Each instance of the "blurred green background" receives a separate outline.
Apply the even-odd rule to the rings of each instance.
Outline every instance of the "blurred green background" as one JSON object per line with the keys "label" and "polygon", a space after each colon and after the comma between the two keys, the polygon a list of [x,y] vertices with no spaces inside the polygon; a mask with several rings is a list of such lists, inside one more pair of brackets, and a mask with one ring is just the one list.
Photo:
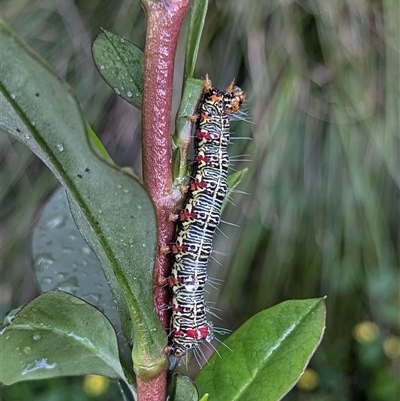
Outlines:
{"label": "blurred green background", "polygon": [[[234,141],[230,153],[253,161],[236,164],[235,168],[250,167],[240,189],[250,194],[235,194],[223,218],[241,226],[237,229],[222,225],[221,229],[230,239],[219,234],[214,248],[230,254],[210,267],[210,276],[223,279],[224,283],[218,291],[210,289],[210,296],[223,320],[214,324],[234,330],[254,313],[287,299],[327,296],[327,327],[325,337],[303,378],[285,400],[318,401],[392,401],[400,398],[399,193],[400,182],[399,149],[399,76],[400,8],[398,0],[319,0],[241,1],[217,0],[211,2],[199,54],[195,77],[203,77],[207,72],[217,87],[225,87],[233,77],[247,94],[247,117],[252,123],[241,121],[232,124],[233,135],[253,139]],[[2,16],[73,88],[89,122],[117,163],[131,166],[140,174],[140,113],[114,94],[97,73],[91,57],[91,42],[102,27],[123,36],[143,49],[146,20],[138,0],[54,0],[1,0]],[[0,307],[2,313],[36,296],[38,291],[31,268],[30,236],[42,204],[57,184],[51,172],[21,144],[1,134],[0,192],[1,196],[1,268]],[[116,384],[98,396],[88,391],[81,379],[67,379],[23,383],[0,390],[3,401],[100,400],[118,399]],[[185,26],[176,61],[174,111],[178,107],[184,59]]]}

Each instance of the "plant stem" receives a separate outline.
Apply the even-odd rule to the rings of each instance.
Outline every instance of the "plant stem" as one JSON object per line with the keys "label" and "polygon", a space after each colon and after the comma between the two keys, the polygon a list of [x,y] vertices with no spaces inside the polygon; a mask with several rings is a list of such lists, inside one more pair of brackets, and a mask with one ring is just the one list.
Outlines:
{"label": "plant stem", "polygon": [[[147,25],[145,55],[144,82],[142,116],[142,136],[143,172],[144,184],[154,203],[158,222],[158,249],[155,262],[153,278],[154,286],[154,303],[161,322],[165,329],[169,330],[169,312],[165,307],[168,303],[168,290],[166,286],[162,287],[158,284],[160,277],[168,277],[170,268],[169,256],[161,251],[161,247],[171,243],[174,235],[174,224],[169,220],[170,215],[176,211],[176,205],[181,196],[179,190],[173,188],[172,177],[172,164],[171,135],[170,131],[174,64],[179,32],[189,4],[189,0],[141,0],[147,15]],[[150,382],[143,382],[138,377],[138,396],[140,401],[156,400],[166,400],[166,371],[162,375]]]}

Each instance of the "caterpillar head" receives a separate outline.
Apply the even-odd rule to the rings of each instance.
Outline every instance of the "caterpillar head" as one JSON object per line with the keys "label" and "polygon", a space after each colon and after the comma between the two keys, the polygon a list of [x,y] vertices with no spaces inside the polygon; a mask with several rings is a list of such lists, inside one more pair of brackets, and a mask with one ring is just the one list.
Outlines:
{"label": "caterpillar head", "polygon": [[245,93],[239,87],[235,87],[230,91],[226,90],[224,93],[224,109],[226,114],[231,114],[239,110],[245,100]]}

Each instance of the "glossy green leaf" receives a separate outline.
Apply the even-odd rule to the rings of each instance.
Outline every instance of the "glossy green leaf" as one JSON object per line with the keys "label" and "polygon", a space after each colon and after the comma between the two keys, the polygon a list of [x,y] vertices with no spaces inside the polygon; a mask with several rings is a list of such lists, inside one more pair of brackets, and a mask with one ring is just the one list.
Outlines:
{"label": "glossy green leaf", "polygon": [[194,0],[191,7],[190,19],[188,33],[188,37],[186,47],[185,59],[184,74],[185,78],[189,78],[193,77],[194,70],[198,54],[199,47],[202,33],[204,27],[208,6],[208,0]]}
{"label": "glossy green leaf", "polygon": [[0,382],[6,385],[10,385],[19,381],[41,379],[63,376],[93,374],[101,375],[113,378],[125,378],[119,359],[117,340],[114,330],[111,324],[99,310],[79,299],[61,291],[53,291],[41,295],[29,303],[19,312],[11,323],[0,331]]}
{"label": "glossy green leaf", "polygon": [[110,87],[119,95],[131,104],[141,110],[142,101],[143,83],[144,53],[137,47],[127,40],[102,28],[102,32],[95,39],[93,43],[92,50],[94,60],[99,72]]}
{"label": "glossy green leaf", "polygon": [[194,116],[198,102],[203,90],[203,82],[198,79],[189,78],[185,80],[181,102],[177,113],[176,122],[176,131],[173,137],[174,148],[173,161],[173,177],[176,185],[182,185],[187,177],[187,165],[188,147],[191,142],[192,122],[187,118],[190,116]]}
{"label": "glossy green leaf", "polygon": [[251,400],[264,401],[276,401],[281,399],[294,385],[300,377],[321,340],[325,327],[325,308],[323,299],[287,301],[259,313],[248,320],[225,341],[226,347],[221,346],[218,350],[220,357],[216,352],[195,380],[200,394],[209,393],[209,400],[247,401]]}
{"label": "glossy green leaf", "polygon": [[137,372],[145,377],[157,373],[167,363],[163,351],[167,339],[155,313],[152,298],[152,273],[157,236],[155,214],[151,200],[140,183],[118,169],[103,162],[93,153],[86,136],[86,127],[75,99],[66,85],[59,80],[51,69],[28,50],[22,42],[3,25],[1,29],[2,56],[0,61],[2,74],[0,106],[2,110],[0,129],[12,135],[24,143],[42,159],[66,188],[71,209],[76,222],[84,237],[99,259],[118,306],[122,327],[127,338],[134,342],[133,353],[134,367]]}
{"label": "glossy green leaf", "polygon": [[43,209],[32,236],[32,254],[34,262],[33,266],[38,284],[42,292],[46,292],[56,288],[79,297],[103,311],[113,325],[118,335],[121,350],[126,360],[130,360],[130,349],[125,338],[122,333],[116,305],[98,259],[81,235],[70,212],[64,187],[59,187],[47,201]]}
{"label": "glossy green leaf", "polygon": [[176,124],[177,125],[176,130],[177,134],[175,136],[176,141],[179,143],[180,140],[185,140],[189,138],[181,138],[180,132],[184,131],[186,126],[191,125],[188,117],[195,115],[196,108],[203,90],[203,81],[199,79],[190,78],[185,80],[185,82],[181,101],[180,106],[177,113]]}
{"label": "glossy green leaf", "polygon": [[178,373],[174,373],[170,378],[169,383],[169,390],[168,392],[170,401],[198,401],[199,397],[198,396],[197,388],[189,377],[183,375]]}

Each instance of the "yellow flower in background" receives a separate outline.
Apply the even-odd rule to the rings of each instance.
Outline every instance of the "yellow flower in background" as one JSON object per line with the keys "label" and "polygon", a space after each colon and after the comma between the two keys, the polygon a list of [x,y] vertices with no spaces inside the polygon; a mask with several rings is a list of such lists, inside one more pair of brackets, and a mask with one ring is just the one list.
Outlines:
{"label": "yellow flower in background", "polygon": [[373,342],[378,337],[379,333],[379,328],[374,322],[368,321],[363,321],[354,326],[352,333],[353,337],[357,342],[362,343],[366,343]]}
{"label": "yellow flower in background", "polygon": [[385,355],[390,359],[400,358],[400,337],[392,335],[393,336],[389,336],[384,340],[383,344],[383,348]]}
{"label": "yellow flower in background", "polygon": [[88,375],[84,377],[83,382],[83,389],[85,393],[89,396],[94,397],[98,396],[104,393],[108,390],[109,384],[109,379],[105,377],[96,375]]}
{"label": "yellow flower in background", "polygon": [[303,390],[307,391],[311,391],[315,389],[319,384],[319,377],[318,373],[314,370],[310,368],[307,368],[304,372],[302,376],[300,378],[296,386]]}

